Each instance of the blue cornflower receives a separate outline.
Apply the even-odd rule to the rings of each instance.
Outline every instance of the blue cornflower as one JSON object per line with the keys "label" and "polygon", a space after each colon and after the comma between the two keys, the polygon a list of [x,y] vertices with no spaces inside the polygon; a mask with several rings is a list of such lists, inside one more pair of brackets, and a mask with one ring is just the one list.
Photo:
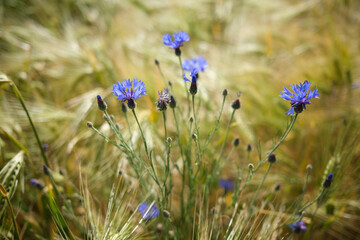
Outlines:
{"label": "blue cornflower", "polygon": [[185,59],[182,66],[185,71],[189,71],[191,72],[195,67],[198,71],[198,72],[202,71],[203,72],[208,66],[206,59],[200,56],[199,57],[190,59],[192,60]]}
{"label": "blue cornflower", "polygon": [[136,105],[135,101],[140,97],[146,94],[145,85],[142,81],[137,79],[137,78],[132,79],[134,80],[126,79],[121,82],[117,81],[117,82],[118,83],[113,85],[113,89],[111,89],[114,95],[118,97],[118,100],[120,100],[123,102],[127,101],[128,106],[130,109],[134,109]]}
{"label": "blue cornflower", "polygon": [[159,216],[160,212],[157,206],[153,204],[152,206],[151,204],[150,210],[147,202],[143,202],[138,208],[138,212],[141,213],[142,217],[146,220],[148,220],[152,218],[157,217]]}
{"label": "blue cornflower", "polygon": [[295,222],[289,225],[290,228],[296,233],[298,233],[303,232],[307,230],[307,228],[304,221],[297,221],[299,222]]}
{"label": "blue cornflower", "polygon": [[177,34],[176,31],[173,35],[173,41],[171,35],[168,33],[166,33],[163,37],[163,43],[173,49],[179,49],[182,45],[183,47],[183,43],[189,41],[190,39],[190,38],[186,32],[180,30]]}
{"label": "blue cornflower", "polygon": [[167,108],[168,103],[170,102],[169,91],[167,88],[165,88],[161,91],[158,91],[159,97],[156,102],[157,104],[157,109],[160,111],[165,111]]}
{"label": "blue cornflower", "polygon": [[305,108],[306,110],[306,105],[311,103],[309,99],[315,98],[319,98],[319,93],[317,88],[315,87],[314,91],[310,90],[308,94],[307,93],[310,87],[311,83],[306,80],[304,83],[300,83],[299,85],[291,85],[291,88],[295,93],[290,92],[287,88],[284,87],[284,91],[281,92],[280,95],[284,100],[288,100],[291,101],[291,106],[290,110],[285,113],[289,115],[294,113],[294,111],[297,113],[301,113]]}
{"label": "blue cornflower", "polygon": [[219,187],[220,187],[224,188],[225,192],[231,191],[235,189],[235,185],[233,180],[229,179],[220,179],[218,183]]}

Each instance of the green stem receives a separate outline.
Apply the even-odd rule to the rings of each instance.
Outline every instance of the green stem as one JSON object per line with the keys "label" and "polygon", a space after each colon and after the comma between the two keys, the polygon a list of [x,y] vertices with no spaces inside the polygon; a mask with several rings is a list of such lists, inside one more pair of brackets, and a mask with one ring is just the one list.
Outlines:
{"label": "green stem", "polygon": [[17,87],[13,81],[12,80],[9,84],[13,90],[16,96],[20,102],[27,116],[29,122],[31,126],[33,131],[36,138],[36,140],[41,152],[41,154],[44,160],[44,163],[48,166],[50,166],[46,155],[44,150],[40,139],[34,124],[27,108],[25,104],[25,102],[20,92]]}
{"label": "green stem", "polygon": [[164,124],[164,139],[166,145],[167,140],[167,136],[166,121],[166,112],[164,111],[162,111],[163,118]]}
{"label": "green stem", "polygon": [[[269,166],[264,176],[263,177],[261,182],[257,189],[257,190],[250,204],[250,208],[249,209],[251,213],[253,209],[253,205],[258,196],[259,192],[262,187],[265,180],[271,168],[272,164],[273,163],[269,163]],[[251,215],[252,214],[248,215],[251,216]]]}
{"label": "green stem", "polygon": [[[187,95],[188,109],[188,117],[190,114],[190,101],[189,92],[186,86],[186,82],[187,81],[183,80],[184,84],[184,88]],[[181,70],[182,70],[182,80],[185,74],[184,70],[182,66],[182,64],[181,55],[178,56],[178,57]]]}
{"label": "green stem", "polygon": [[[147,156],[151,163],[151,161],[150,156],[149,156],[147,144],[145,138],[143,131],[139,122],[136,114],[134,109],[132,109],[132,112],[135,118],[139,129],[141,133],[142,138],[144,145],[146,153]],[[151,164],[152,166],[152,163]]]}
{"label": "green stem", "polygon": [[18,240],[20,239],[20,237],[18,229],[15,218],[14,212],[12,206],[12,205],[8,196],[6,194],[6,197],[5,197],[10,209],[11,215],[15,230],[15,239],[19,239]]}

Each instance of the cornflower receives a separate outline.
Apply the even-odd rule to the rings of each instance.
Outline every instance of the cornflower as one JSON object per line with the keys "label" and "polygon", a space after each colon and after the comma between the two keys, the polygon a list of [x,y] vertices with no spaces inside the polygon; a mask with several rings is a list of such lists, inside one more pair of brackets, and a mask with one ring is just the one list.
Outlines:
{"label": "cornflower", "polygon": [[296,233],[298,233],[306,231],[307,228],[304,221],[297,221],[299,222],[295,222],[289,225],[290,228]]}
{"label": "cornflower", "polygon": [[173,35],[173,39],[169,33],[167,33],[164,35],[163,36],[163,43],[173,49],[175,49],[175,54],[180,57],[181,53],[180,47],[182,47],[184,42],[186,42],[190,40],[190,38],[186,32],[180,30],[177,34],[176,31]]}
{"label": "cornflower", "polygon": [[208,66],[207,62],[204,57],[199,56],[199,57],[196,58],[196,57],[189,60],[187,59],[185,59],[182,66],[185,71],[190,71],[190,73],[193,69],[197,69],[199,73],[200,71],[203,72]]}
{"label": "cornflower", "polygon": [[160,212],[157,206],[153,204],[149,209],[147,202],[143,202],[138,208],[137,212],[141,213],[142,217],[146,220],[150,220],[148,219],[154,218],[159,216]]}
{"label": "cornflower", "polygon": [[234,190],[235,186],[234,181],[230,179],[220,179],[218,183],[219,187],[220,187],[224,188],[225,192],[231,191]]}
{"label": "cornflower", "polygon": [[128,101],[127,104],[130,109],[134,109],[136,106],[136,100],[140,97],[146,94],[145,85],[142,81],[137,79],[137,78],[132,79],[134,80],[126,79],[121,82],[117,81],[117,83],[113,85],[113,89],[111,89],[114,95],[118,97],[118,100],[120,100],[123,102]]}
{"label": "cornflower", "polygon": [[298,85],[291,85],[291,88],[295,93],[290,92],[287,88],[284,87],[284,89],[280,94],[280,95],[284,100],[288,100],[291,101],[291,108],[284,114],[290,115],[294,113],[294,112],[299,113],[301,113],[305,108],[306,110],[306,105],[311,103],[310,99],[315,98],[319,98],[319,93],[317,88],[315,87],[314,91],[309,90],[311,83],[307,80],[303,82],[305,83],[301,83]]}

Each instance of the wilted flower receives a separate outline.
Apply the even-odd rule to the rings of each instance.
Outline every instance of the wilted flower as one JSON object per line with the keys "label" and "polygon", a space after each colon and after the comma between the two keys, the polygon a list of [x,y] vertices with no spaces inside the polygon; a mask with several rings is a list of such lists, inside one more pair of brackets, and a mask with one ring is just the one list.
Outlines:
{"label": "wilted flower", "polygon": [[296,233],[298,233],[306,231],[307,228],[304,221],[297,221],[299,222],[295,222],[289,225],[290,228]]}
{"label": "wilted flower", "polygon": [[148,220],[152,218],[157,217],[159,216],[160,212],[157,206],[153,204],[152,206],[151,204],[150,210],[147,202],[143,202],[138,208],[138,212],[141,213],[142,217],[146,220]]}
{"label": "wilted flower", "polygon": [[170,102],[169,91],[167,88],[165,88],[161,91],[158,91],[159,97],[156,102],[157,104],[157,110],[161,111],[165,111],[167,108],[168,103]]}
{"label": "wilted flower", "polygon": [[114,95],[118,97],[118,100],[120,100],[123,102],[127,101],[128,106],[130,109],[134,109],[136,105],[135,101],[140,97],[146,94],[145,85],[142,81],[137,79],[138,78],[134,78],[133,80],[128,79],[121,82],[117,81],[117,82],[118,83],[113,85],[113,89],[111,89]]}
{"label": "wilted flower", "polygon": [[[309,90],[311,83],[306,80],[304,83],[300,83],[299,85],[291,85],[291,88],[295,93],[290,92],[288,89],[284,87],[284,89],[280,94],[280,95],[284,100],[288,100],[291,101],[291,108],[285,114],[289,115],[294,113],[294,111],[297,113],[301,113],[305,108],[306,110],[306,105],[311,103],[310,99],[315,98],[319,98],[319,93],[317,88],[315,87],[314,91]],[[308,90],[310,92],[307,94]]]}
{"label": "wilted flower", "polygon": [[190,40],[190,38],[186,32],[180,30],[177,34],[176,31],[173,35],[173,40],[169,33],[167,33],[164,35],[163,36],[163,43],[173,49],[177,49],[184,45],[182,44]]}
{"label": "wilted flower", "polygon": [[185,71],[190,71],[190,73],[193,69],[197,69],[199,73],[200,71],[203,72],[208,66],[206,59],[200,56],[190,59],[191,60],[186,59],[183,61],[183,65],[182,66]]}
{"label": "wilted flower", "polygon": [[234,190],[235,186],[234,181],[230,179],[220,179],[218,183],[219,187],[220,187],[224,188],[225,192],[231,191]]}

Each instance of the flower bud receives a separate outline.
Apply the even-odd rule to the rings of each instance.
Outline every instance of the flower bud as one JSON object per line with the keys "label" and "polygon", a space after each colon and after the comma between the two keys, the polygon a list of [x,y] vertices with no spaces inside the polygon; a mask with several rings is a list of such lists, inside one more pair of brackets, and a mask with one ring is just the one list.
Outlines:
{"label": "flower bud", "polygon": [[329,188],[331,186],[333,175],[334,174],[330,173],[323,183],[323,187],[325,188]]}
{"label": "flower bud", "polygon": [[275,186],[274,190],[277,191],[279,191],[281,186],[282,185],[279,184],[275,185]]}
{"label": "flower bud", "polygon": [[50,170],[44,163],[43,167],[43,171],[45,175],[49,175],[50,174]]}
{"label": "flower bud", "polygon": [[312,169],[312,165],[310,164],[309,163],[306,167],[307,171],[311,171]]}
{"label": "flower bud", "polygon": [[268,158],[268,162],[273,163],[277,162],[276,161],[276,155],[272,153],[273,154],[270,154]]}
{"label": "flower bud", "polygon": [[168,143],[171,143],[172,142],[172,138],[170,137],[168,137],[167,140]]}
{"label": "flower bud", "polygon": [[197,140],[197,136],[194,132],[192,135],[192,139]]}
{"label": "flower bud", "polygon": [[170,96],[170,100],[169,104],[170,108],[176,108],[176,101],[173,96]]}
{"label": "flower bud", "polygon": [[93,128],[93,123],[89,121],[86,123],[87,127],[92,128]]}
{"label": "flower bud", "polygon": [[44,184],[42,184],[39,180],[35,179],[30,179],[30,181],[29,181],[31,186],[35,188],[37,188],[41,190],[44,188]]}
{"label": "flower bud", "polygon": [[252,149],[252,147],[249,143],[246,148],[246,149],[249,153]]}
{"label": "flower bud", "polygon": [[122,102],[121,110],[124,114],[125,113],[127,112],[127,108],[124,102]]}
{"label": "flower bud", "polygon": [[226,89],[224,89],[222,93],[223,96],[227,96],[228,94],[228,90]]}
{"label": "flower bud", "polygon": [[160,61],[159,63],[158,59],[155,59],[154,61],[156,65],[160,65]]}
{"label": "flower bud", "polygon": [[233,146],[236,147],[238,146],[240,142],[239,138],[235,138],[233,142]]}
{"label": "flower bud", "polygon": [[249,162],[248,167],[251,171],[254,167],[255,166],[251,163],[250,164]]}
{"label": "flower bud", "polygon": [[189,120],[191,123],[195,120],[194,119],[193,117],[190,117]]}
{"label": "flower bud", "polygon": [[101,111],[105,111],[107,109],[107,105],[103,100],[100,95],[97,95],[97,99],[98,107]]}
{"label": "flower bud", "polygon": [[235,110],[240,109],[241,106],[240,101],[241,100],[237,99],[233,101],[231,106],[233,106],[231,107]]}

